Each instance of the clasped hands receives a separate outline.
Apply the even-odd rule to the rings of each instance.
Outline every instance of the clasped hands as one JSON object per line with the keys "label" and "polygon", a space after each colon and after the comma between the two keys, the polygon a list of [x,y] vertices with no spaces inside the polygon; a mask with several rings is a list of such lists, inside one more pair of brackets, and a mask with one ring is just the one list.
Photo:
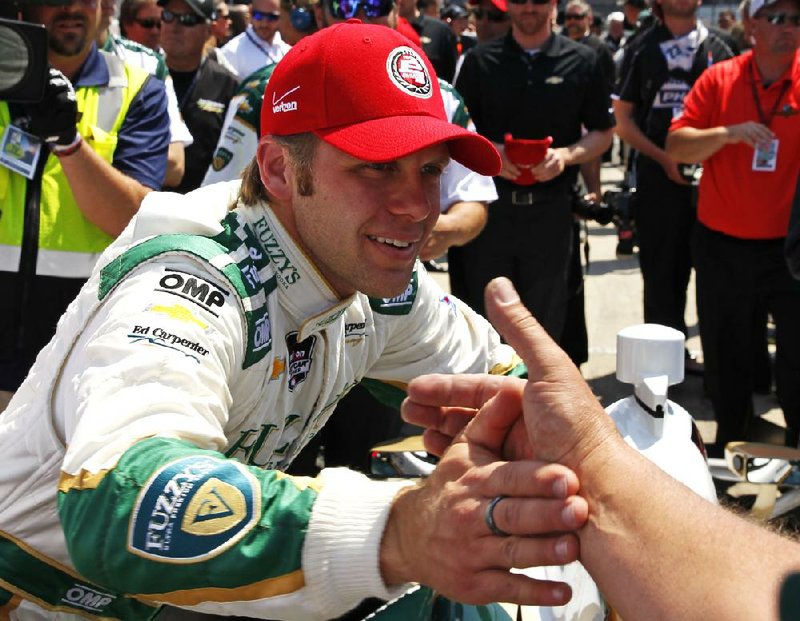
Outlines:
{"label": "clasped hands", "polygon": [[426,428],[424,439],[427,450],[442,457],[436,470],[425,482],[400,492],[391,509],[381,549],[381,570],[386,584],[418,581],[457,601],[476,604],[499,601],[548,606],[565,604],[572,595],[567,584],[535,580],[509,569],[566,564],[580,558],[578,533],[589,517],[590,503],[578,493],[582,474],[602,467],[606,446],[610,451],[619,435],[573,363],[528,312],[507,279],[492,280],[486,291],[486,308],[492,323],[528,366],[529,380],[487,375],[427,375],[411,381],[402,411],[405,420]]}

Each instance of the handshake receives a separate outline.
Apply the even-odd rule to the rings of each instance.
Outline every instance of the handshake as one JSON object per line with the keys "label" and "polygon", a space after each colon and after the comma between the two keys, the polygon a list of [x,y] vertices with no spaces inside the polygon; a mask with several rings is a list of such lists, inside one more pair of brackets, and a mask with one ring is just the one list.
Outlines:
{"label": "handshake", "polygon": [[[528,312],[507,279],[497,279],[487,286],[486,305],[493,324],[527,364],[530,380],[492,375],[427,375],[411,381],[402,408],[403,419],[426,428],[423,437],[427,451],[442,457],[435,471],[417,486],[406,489],[396,497],[382,545],[400,554],[381,567],[388,585],[417,580],[458,601],[478,604],[505,600],[526,605],[561,606],[571,598],[571,587],[558,581],[536,579],[509,570],[519,568],[565,565],[581,558],[582,536],[592,504],[579,491],[587,480],[603,470],[609,451],[625,451],[626,445],[576,367]],[[426,555],[432,555],[431,563],[414,563]],[[416,573],[404,573],[402,569],[416,564]],[[420,575],[420,565],[430,568]]]}

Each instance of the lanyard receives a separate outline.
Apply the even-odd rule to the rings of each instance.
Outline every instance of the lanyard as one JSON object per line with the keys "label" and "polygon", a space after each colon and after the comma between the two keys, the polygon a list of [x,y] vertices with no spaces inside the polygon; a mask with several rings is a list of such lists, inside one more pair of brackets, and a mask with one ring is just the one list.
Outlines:
{"label": "lanyard", "polygon": [[781,90],[770,112],[769,116],[765,115],[763,108],[762,108],[757,86],[755,72],[753,66],[755,61],[753,57],[749,65],[749,69],[751,80],[752,93],[754,101],[758,114],[760,122],[767,127],[769,127],[777,111],[781,101],[791,85],[791,81],[784,80]]}
{"label": "lanyard", "polygon": [[246,30],[245,33],[247,37],[251,42],[255,46],[262,51],[267,58],[267,60],[273,60],[273,54],[269,51],[256,40],[256,37],[252,36],[249,30]]}

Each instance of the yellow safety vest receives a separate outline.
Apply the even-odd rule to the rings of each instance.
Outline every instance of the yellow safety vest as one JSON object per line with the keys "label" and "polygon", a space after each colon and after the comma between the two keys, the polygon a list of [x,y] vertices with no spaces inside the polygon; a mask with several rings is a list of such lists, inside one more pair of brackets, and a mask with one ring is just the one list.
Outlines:
{"label": "yellow safety vest", "polygon": [[[45,146],[40,157],[48,157],[43,174],[40,207],[40,223],[37,274],[70,278],[87,278],[100,254],[114,239],[88,221],[77,205],[66,176],[58,159]],[[131,103],[142,87],[149,75],[146,71],[128,65],[114,55],[100,51],[109,71],[109,83],[103,86],[80,87],[76,89],[77,106],[81,116],[77,127],[80,134],[91,148],[110,164],[118,141],[118,133],[127,114]],[[0,165],[0,271],[18,272],[25,208],[26,178]],[[0,135],[11,121],[8,105],[0,101]]]}

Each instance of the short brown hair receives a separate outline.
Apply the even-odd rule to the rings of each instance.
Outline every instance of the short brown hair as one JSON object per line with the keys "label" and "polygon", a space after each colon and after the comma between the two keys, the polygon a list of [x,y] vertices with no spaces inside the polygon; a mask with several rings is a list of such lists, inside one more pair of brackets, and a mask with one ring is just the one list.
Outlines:
{"label": "short brown hair", "polygon": [[[298,193],[302,196],[309,196],[313,195],[312,167],[314,156],[319,139],[312,133],[303,133],[284,136],[272,136],[275,142],[286,149],[288,153],[289,165],[293,167],[296,175]],[[261,201],[269,202],[271,198],[261,179],[259,165],[255,156],[242,173],[242,182],[239,195],[241,202],[246,205],[252,206]]]}

